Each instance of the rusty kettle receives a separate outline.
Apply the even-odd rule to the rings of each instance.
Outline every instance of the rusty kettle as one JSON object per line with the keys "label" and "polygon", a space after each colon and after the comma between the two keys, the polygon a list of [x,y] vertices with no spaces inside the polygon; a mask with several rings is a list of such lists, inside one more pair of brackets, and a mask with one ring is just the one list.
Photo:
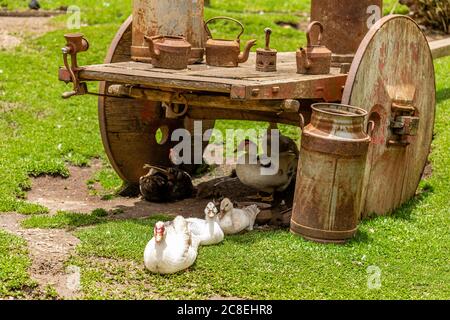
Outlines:
{"label": "rusty kettle", "polygon": [[[324,29],[322,24],[318,21],[314,21],[309,24],[306,35],[307,35],[307,47],[298,49],[296,54],[297,64],[297,73],[302,74],[316,75],[325,74],[329,74],[331,69],[332,52],[327,48],[321,44],[322,37]],[[318,37],[317,44],[313,45],[311,39],[311,31],[314,26],[319,26],[320,30]]]}
{"label": "rusty kettle", "polygon": [[153,66],[157,68],[174,69],[178,70],[181,69],[186,69],[188,65],[191,52],[191,45],[184,37],[174,36],[157,36],[151,37],[145,36],[145,39],[148,43],[149,51]]}
{"label": "rusty kettle", "polygon": [[[243,63],[248,60],[250,51],[257,41],[253,40],[248,41],[243,52],[240,52],[240,37],[244,32],[244,27],[241,22],[229,17],[215,17],[205,22],[205,28],[208,35],[208,39],[206,43],[206,59],[207,65],[222,67],[237,67],[239,63]],[[235,21],[241,27],[241,31],[235,40],[229,40],[213,39],[208,26],[209,23],[218,19],[225,20]]]}

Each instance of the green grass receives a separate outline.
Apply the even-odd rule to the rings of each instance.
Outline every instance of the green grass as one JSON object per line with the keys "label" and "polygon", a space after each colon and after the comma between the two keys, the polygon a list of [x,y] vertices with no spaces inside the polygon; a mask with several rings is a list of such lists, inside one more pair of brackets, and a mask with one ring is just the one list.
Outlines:
{"label": "green grass", "polygon": [[0,231],[0,297],[6,297],[23,298],[27,290],[35,287],[36,283],[29,278],[28,269],[31,263],[27,251],[25,241],[18,237],[9,234],[1,230]]}
{"label": "green grass", "polygon": [[97,224],[105,221],[105,217],[108,216],[108,212],[103,209],[95,209],[92,213],[88,214],[84,214],[69,212],[60,211],[55,214],[50,216],[46,215],[35,215],[28,218],[22,221],[21,225],[25,228],[57,229],[70,228],[74,228]]}
{"label": "green grass", "polygon": [[[28,228],[76,228],[90,226],[75,231],[82,241],[70,263],[81,266],[84,298],[204,298],[214,295],[264,298],[386,299],[391,298],[450,299],[449,229],[450,207],[450,87],[450,57],[436,61],[438,102],[434,143],[431,159],[434,170],[432,177],[421,186],[428,191],[402,208],[393,216],[363,222],[357,238],[345,246],[325,246],[306,242],[284,231],[262,232],[256,231],[245,235],[229,237],[219,246],[202,248],[195,266],[187,272],[169,276],[152,275],[142,269],[142,252],[151,236],[152,226],[159,217],[143,220],[110,221],[102,210],[90,215],[62,212],[54,216],[30,216],[22,225]],[[70,88],[56,80],[58,66],[62,64],[60,48],[64,43],[63,34],[68,30],[57,30],[36,39],[27,39],[26,44],[13,51],[0,51],[0,212],[47,213],[47,208],[25,202],[25,191],[30,188],[30,175],[50,174],[68,176],[67,164],[85,166],[94,157],[107,161],[100,138],[97,117],[96,98],[88,96],[62,100],[59,95]],[[212,0],[212,8],[206,10],[206,18],[225,13],[246,23],[247,31],[244,40],[255,37],[263,44],[263,27],[271,26],[275,34],[273,45],[280,51],[293,50],[305,42],[304,34],[296,30],[277,26],[276,21],[297,21],[304,18],[289,14],[309,8],[309,1],[234,1]],[[89,51],[80,55],[80,64],[101,63],[111,41],[121,22],[129,15],[131,6],[128,1],[108,1],[109,6],[91,0],[65,1],[48,0],[41,3],[47,10],[72,3],[82,8],[82,31],[91,42]],[[0,231],[0,297],[14,296],[22,297],[26,289],[34,286],[28,274],[29,261],[23,241]],[[91,178],[107,190],[115,190],[121,183],[109,165]],[[382,288],[370,291],[367,286],[367,266],[378,266],[382,272]],[[218,121],[216,128],[263,128],[266,124],[238,121]],[[238,30],[233,25],[223,24],[213,28],[213,33],[220,38]],[[23,9],[28,1],[0,0],[0,5]],[[298,138],[298,129],[283,125],[283,132]],[[63,16],[55,18],[56,24],[65,21]],[[251,12],[262,10],[267,13],[262,15]],[[385,12],[394,1],[389,0]]]}
{"label": "green grass", "polygon": [[[196,264],[189,271],[167,276],[153,275],[143,270],[142,263],[143,249],[152,236],[152,226],[160,217],[143,220],[133,220],[109,222],[75,233],[82,241],[72,262],[83,268],[82,281],[85,297],[93,299],[110,298],[132,299],[162,297],[171,299],[184,298],[207,298],[215,295],[259,299],[448,299],[450,294],[448,255],[449,251],[448,214],[441,207],[442,195],[426,193],[403,208],[395,216],[364,221],[356,238],[345,246],[317,244],[305,241],[285,231],[262,232],[256,231],[243,235],[227,237],[222,245],[201,248]],[[367,286],[369,265],[381,268],[381,289],[371,291]],[[128,273],[123,274],[124,265],[128,265]],[[122,288],[129,288],[127,293]]]}

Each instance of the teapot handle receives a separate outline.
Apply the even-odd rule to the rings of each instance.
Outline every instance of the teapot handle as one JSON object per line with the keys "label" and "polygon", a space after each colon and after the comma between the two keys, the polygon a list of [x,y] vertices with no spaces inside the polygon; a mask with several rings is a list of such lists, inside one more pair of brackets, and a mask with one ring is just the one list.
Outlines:
{"label": "teapot handle", "polygon": [[237,37],[237,40],[240,40],[241,35],[245,32],[243,24],[239,21],[233,18],[224,16],[220,16],[209,19],[204,23],[205,29],[210,39],[212,37],[211,33],[208,27],[208,24],[213,21],[218,20],[229,20],[235,22],[241,27],[241,31]]}
{"label": "teapot handle", "polygon": [[306,34],[307,38],[307,46],[312,46],[311,41],[311,37],[310,35],[313,27],[317,25],[318,27],[319,25],[320,31],[318,37],[317,45],[320,46],[321,44],[324,28],[322,24],[318,21],[312,21],[308,26]]}

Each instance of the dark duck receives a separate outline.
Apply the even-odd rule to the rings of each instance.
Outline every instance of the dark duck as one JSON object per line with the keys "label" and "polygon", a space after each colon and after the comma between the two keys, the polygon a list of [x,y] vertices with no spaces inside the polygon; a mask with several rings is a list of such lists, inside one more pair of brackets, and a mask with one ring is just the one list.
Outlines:
{"label": "dark duck", "polygon": [[140,178],[140,192],[146,201],[160,203],[172,202],[182,200],[193,196],[195,190],[193,185],[191,176],[186,172],[176,167],[172,167],[166,168],[157,166],[147,165],[144,167],[149,169],[148,174]]}
{"label": "dark duck", "polygon": [[36,0],[31,0],[28,5],[28,7],[32,10],[38,10],[40,9],[40,5],[38,1]]}

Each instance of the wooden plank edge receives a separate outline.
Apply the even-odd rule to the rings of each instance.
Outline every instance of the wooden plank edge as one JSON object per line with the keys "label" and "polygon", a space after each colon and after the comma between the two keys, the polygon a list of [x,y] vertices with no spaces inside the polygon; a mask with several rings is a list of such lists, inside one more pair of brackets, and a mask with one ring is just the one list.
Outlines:
{"label": "wooden plank edge", "polygon": [[450,56],[450,37],[443,39],[429,42],[430,48],[432,53],[433,59],[438,59],[444,57]]}

